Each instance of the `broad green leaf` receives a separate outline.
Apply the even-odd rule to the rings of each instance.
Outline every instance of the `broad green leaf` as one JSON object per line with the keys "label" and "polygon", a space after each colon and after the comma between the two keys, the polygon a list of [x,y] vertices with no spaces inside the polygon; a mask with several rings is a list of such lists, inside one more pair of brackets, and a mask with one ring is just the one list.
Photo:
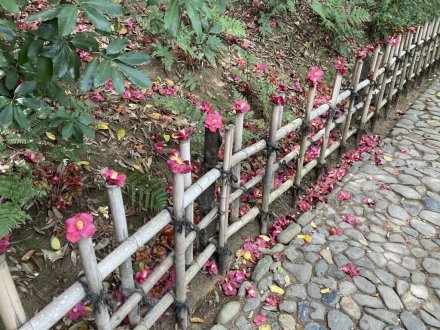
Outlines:
{"label": "broad green leaf", "polygon": [[34,81],[26,81],[22,83],[15,89],[14,94],[16,96],[23,96],[28,94],[32,92],[36,87],[36,82]]}
{"label": "broad green leaf", "polygon": [[171,0],[171,3],[165,15],[164,20],[164,25],[165,29],[169,30],[172,36],[176,36],[179,29],[181,20],[180,17],[180,9],[179,0]]}
{"label": "broad green leaf", "polygon": [[81,129],[83,135],[90,139],[94,139],[95,137],[95,130],[89,126],[84,125],[80,125]]}
{"label": "broad green leaf", "polygon": [[142,65],[147,63],[151,61],[151,57],[143,52],[133,51],[122,54],[120,55],[116,58],[116,59],[127,64],[132,65]]}
{"label": "broad green leaf", "polygon": [[31,15],[27,18],[27,21],[30,22],[41,20],[44,21],[55,18],[57,16],[59,9],[58,7],[52,7],[35,13]]}
{"label": "broad green leaf", "polygon": [[58,26],[57,19],[51,19],[53,20],[49,20],[42,22],[37,30],[37,34],[41,39],[46,40],[50,42],[54,42],[54,41],[58,36]]}
{"label": "broad green leaf", "polygon": [[109,44],[107,48],[106,53],[110,55],[120,53],[126,46],[128,41],[124,36],[123,38],[119,38],[113,41]]}
{"label": "broad green leaf", "polygon": [[98,30],[106,32],[112,32],[111,25],[109,21],[106,16],[94,8],[89,6],[82,6],[84,13],[86,17],[95,27]]}
{"label": "broad green leaf", "polygon": [[100,48],[99,47],[98,43],[93,33],[87,32],[79,32],[81,33],[76,33],[70,41],[71,44],[77,48],[87,51],[96,51]]}
{"label": "broad green leaf", "polygon": [[14,120],[17,122],[21,129],[25,129],[29,127],[29,122],[22,110],[19,107],[15,106],[14,107]]}
{"label": "broad green leaf", "polygon": [[5,82],[6,88],[8,88],[10,90],[14,89],[16,86],[18,75],[16,68],[9,69],[11,70],[6,71]]}
{"label": "broad green leaf", "polygon": [[201,35],[202,33],[202,28],[200,18],[191,0],[186,0],[185,3],[186,8],[189,19],[190,19],[193,30],[195,31],[197,35]]}
{"label": "broad green leaf", "polygon": [[15,27],[12,23],[11,21],[1,20],[0,18],[0,38],[5,40],[10,41],[14,39],[16,35],[14,31]]}
{"label": "broad green leaf", "polygon": [[79,79],[80,75],[81,60],[79,56],[76,52],[70,52],[69,55],[68,59],[69,67],[68,71],[69,75],[73,80],[75,82]]}
{"label": "broad green leaf", "polygon": [[63,77],[67,72],[69,67],[68,58],[69,54],[71,51],[67,45],[63,44],[59,50],[58,53],[53,55],[53,67],[54,75],[59,78]]}
{"label": "broad green leaf", "polygon": [[22,45],[18,53],[18,58],[17,56],[18,63],[22,65],[28,62],[28,50],[30,43],[25,43],[27,44]]}
{"label": "broad green leaf", "polygon": [[120,16],[125,14],[125,11],[123,6],[112,1],[104,0],[84,0],[86,1],[81,1],[80,6],[89,6],[93,8],[110,16]]}
{"label": "broad green leaf", "polygon": [[29,46],[27,55],[29,59],[33,60],[31,61],[36,61],[43,48],[43,41],[38,39],[36,40],[34,40]]}
{"label": "broad green leaf", "polygon": [[47,90],[48,94],[53,100],[57,100],[61,105],[66,106],[66,107],[70,105],[69,99],[64,89],[59,86],[55,83],[54,82],[50,82],[47,86]]}
{"label": "broad green leaf", "polygon": [[36,71],[35,78],[37,82],[43,83],[47,83],[52,80],[53,72],[53,64],[51,59],[43,57],[39,57],[37,60],[36,67]]}
{"label": "broad green leaf", "polygon": [[59,34],[62,36],[66,36],[70,34],[73,30],[75,27],[77,19],[77,15],[78,11],[76,5],[70,4],[66,5],[61,6],[58,15],[58,24]]}
{"label": "broad green leaf", "polygon": [[48,104],[39,98],[28,97],[26,98],[18,98],[16,99],[18,103],[30,109],[37,111],[39,111],[43,109],[48,108]]}
{"label": "broad green leaf", "polygon": [[94,87],[98,87],[103,85],[107,80],[111,79],[111,73],[112,69],[111,67],[111,63],[109,60],[105,60],[98,64],[96,71],[96,74],[94,78]]}
{"label": "broad green leaf", "polygon": [[73,134],[74,133],[74,129],[73,122],[69,122],[63,127],[62,132],[62,138],[65,139],[70,138]]}
{"label": "broad green leaf", "polygon": [[223,28],[219,25],[215,25],[210,29],[209,33],[214,34],[218,34],[222,32],[223,32]]}
{"label": "broad green leaf", "polygon": [[7,61],[5,57],[1,51],[0,54],[0,67],[5,67],[7,65]]}
{"label": "broad green leaf", "polygon": [[8,128],[12,123],[13,119],[14,109],[12,104],[9,104],[0,111],[0,127],[2,127],[4,129]]}
{"label": "broad green leaf", "polygon": [[16,0],[0,0],[0,6],[1,6],[7,11],[15,14],[19,12],[19,8],[17,4]]}
{"label": "broad green leaf", "polygon": [[151,82],[148,76],[144,74],[144,73],[138,70],[128,66],[120,63],[116,63],[117,66],[120,70],[126,77],[130,81],[137,86],[141,88],[147,88],[151,87]]}
{"label": "broad green leaf", "polygon": [[123,76],[120,72],[120,71],[115,68],[113,68],[111,74],[111,78],[116,91],[120,94],[122,94],[124,90],[124,80]]}
{"label": "broad green leaf", "polygon": [[93,86],[94,75],[95,75],[98,64],[97,60],[96,59],[94,60],[88,64],[86,68],[82,74],[80,81],[80,87],[83,92],[90,90]]}

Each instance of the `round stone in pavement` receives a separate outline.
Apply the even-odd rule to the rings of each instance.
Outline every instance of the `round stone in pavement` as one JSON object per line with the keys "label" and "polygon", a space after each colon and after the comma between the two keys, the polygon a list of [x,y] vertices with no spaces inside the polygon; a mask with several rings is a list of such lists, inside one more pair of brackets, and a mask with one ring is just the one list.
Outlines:
{"label": "round stone in pavement", "polygon": [[329,312],[327,317],[328,325],[331,330],[348,330],[352,328],[354,324],[353,323],[349,317],[345,314],[337,310],[333,310]]}
{"label": "round stone in pavement", "polygon": [[221,309],[217,315],[216,319],[216,323],[221,324],[225,324],[227,323],[234,318],[237,313],[239,312],[241,307],[240,302],[236,301],[232,301],[227,303],[221,308]]}
{"label": "round stone in pavement", "polygon": [[400,318],[403,324],[407,330],[425,330],[426,328],[422,321],[413,314],[410,312],[405,310],[400,314]]}
{"label": "round stone in pavement", "polygon": [[428,273],[433,274],[440,275],[440,261],[430,258],[425,258],[422,263],[423,266]]}
{"label": "round stone in pavement", "polygon": [[356,285],[359,290],[363,292],[368,294],[372,294],[376,293],[376,289],[375,285],[365,278],[361,276],[354,276],[353,279],[354,284]]}
{"label": "round stone in pavement", "polygon": [[434,237],[436,233],[436,231],[434,227],[429,224],[419,220],[415,219],[414,219],[410,221],[410,225],[415,229],[421,234],[424,236],[429,237]]}

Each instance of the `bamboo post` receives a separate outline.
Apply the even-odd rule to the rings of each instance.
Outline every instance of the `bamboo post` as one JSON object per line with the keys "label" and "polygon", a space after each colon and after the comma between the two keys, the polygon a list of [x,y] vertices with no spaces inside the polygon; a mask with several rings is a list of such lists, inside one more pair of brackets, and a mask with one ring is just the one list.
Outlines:
{"label": "bamboo post", "polygon": [[420,75],[422,68],[423,60],[424,62],[425,51],[427,43],[426,39],[428,34],[429,24],[430,23],[426,22],[423,28],[422,39],[421,38],[422,43],[420,49],[420,53],[415,72],[415,76],[419,79]]}
{"label": "bamboo post", "polygon": [[223,164],[223,174],[221,195],[220,204],[219,229],[219,247],[218,252],[219,270],[221,274],[224,274],[226,270],[226,262],[227,250],[226,243],[227,239],[226,234],[228,226],[228,220],[231,186],[231,179],[232,181],[231,171],[233,143],[234,125],[228,125],[225,130],[225,136],[224,138],[225,148]]}
{"label": "bamboo post", "polygon": [[355,110],[356,99],[359,81],[363,65],[363,61],[362,58],[357,58],[355,65],[355,69],[353,75],[351,87],[351,92],[350,99],[345,122],[342,135],[341,141],[341,145],[340,149],[341,153],[345,150],[352,117]]}
{"label": "bamboo post", "polygon": [[429,75],[432,62],[432,58],[434,57],[436,45],[436,36],[438,28],[439,20],[437,19],[432,22],[433,26],[433,27],[430,34],[430,44],[428,52],[427,60],[425,62],[425,66],[424,68],[425,72],[429,72],[426,74]]}
{"label": "bamboo post", "polygon": [[0,316],[4,326],[6,330],[14,330],[20,328],[26,321],[26,316],[17,291],[15,286],[10,272],[6,260],[6,256],[3,252],[0,256]]}
{"label": "bamboo post", "polygon": [[[233,148],[234,154],[240,151],[242,148],[243,133],[244,113],[238,111],[236,117],[235,121],[234,138]],[[236,182],[232,182],[232,187],[236,190],[241,187],[241,162],[239,162],[232,167],[232,174],[239,180]],[[231,207],[231,221],[233,222],[239,220],[240,201],[240,197],[232,202]]]}
{"label": "bamboo post", "polygon": [[305,154],[307,146],[308,135],[310,116],[310,114],[313,108],[317,89],[314,85],[310,87],[308,94],[308,98],[305,112],[304,114],[303,125],[301,130],[302,132],[300,148],[297,164],[295,178],[293,189],[293,207],[296,207],[299,196],[301,192],[301,186],[302,172]]}
{"label": "bamboo post", "polygon": [[396,99],[398,90],[397,91],[394,95],[394,91],[399,71],[403,62],[403,57],[404,47],[408,36],[407,34],[405,35],[399,35],[399,42],[400,40],[398,47],[394,48],[396,49],[394,66],[393,75],[390,84],[389,92],[385,109],[385,117],[388,117],[389,109],[391,109],[393,101],[394,100]]}
{"label": "bamboo post", "polygon": [[440,24],[440,19],[439,17],[436,21],[436,24],[433,33],[433,45],[432,54],[430,59],[429,68],[429,75],[431,75],[433,71],[436,59],[438,47],[438,32]]}
{"label": "bamboo post", "polygon": [[[110,208],[112,216],[115,233],[115,239],[117,244],[119,245],[129,237],[124,205],[120,186],[114,185],[106,185],[107,194],[108,194]],[[132,262],[130,257],[119,266],[122,291],[129,292],[134,290],[135,286],[134,282]],[[140,319],[139,310],[139,306],[136,306],[128,315],[130,324],[133,325],[137,325]]]}
{"label": "bamboo post", "polygon": [[277,144],[276,134],[279,126],[278,122],[280,118],[280,112],[282,107],[274,104],[272,112],[272,117],[268,140],[267,141],[267,161],[264,178],[263,192],[262,209],[260,220],[260,230],[263,235],[267,234],[269,217],[270,217],[269,210],[269,197],[274,184],[274,163],[276,162],[277,154],[276,150]]}
{"label": "bamboo post", "polygon": [[406,82],[409,63],[410,57],[411,59],[411,54],[412,50],[411,49],[412,42],[414,39],[414,34],[410,32],[406,34],[408,35],[406,42],[407,40],[404,58],[404,63],[402,67],[402,72],[400,76],[399,86],[399,90],[401,94],[404,90],[404,85]]}
{"label": "bamboo post", "polygon": [[[176,274],[176,281],[175,285],[176,297],[176,310],[175,308],[178,329],[186,330],[188,323],[188,310],[186,304],[185,264],[185,226],[181,226],[181,228],[175,225],[174,230],[175,243],[174,244],[174,258]],[[183,220],[184,212],[184,174],[179,173],[175,173],[173,180],[173,207],[174,217],[178,220]]]}
{"label": "bamboo post", "polygon": [[431,45],[430,41],[431,30],[432,32],[433,27],[431,22],[427,22],[426,25],[427,26],[425,35],[424,36],[424,42],[422,46],[421,58],[418,64],[418,77],[421,83],[423,84],[424,80],[424,72],[425,64],[429,55],[429,50]]}
{"label": "bamboo post", "polygon": [[321,177],[324,174],[326,165],[325,152],[327,148],[329,142],[329,138],[332,124],[333,124],[334,112],[336,110],[337,102],[337,97],[340,91],[343,78],[342,74],[338,73],[335,81],[331,100],[329,109],[327,113],[327,117],[324,135],[323,140],[321,147],[320,152],[317,170],[317,179]]}
{"label": "bamboo post", "polygon": [[[190,141],[189,139],[180,141],[179,147],[181,156],[183,160],[187,160],[191,164],[191,156]],[[189,222],[194,223],[194,204],[192,201],[185,209],[185,217]],[[190,244],[186,251],[185,256],[185,262],[187,267],[192,264],[193,260],[194,245]],[[184,187],[186,191],[191,185],[192,183],[192,173],[190,172],[184,175]]]}
{"label": "bamboo post", "polygon": [[[101,278],[93,245],[91,237],[86,238],[82,237],[78,243],[81,260],[83,265],[88,287],[90,291],[97,295],[101,294],[103,287],[102,278]],[[98,330],[111,330],[110,318],[107,306],[101,302],[96,310],[94,310],[95,318],[95,322]]]}
{"label": "bamboo post", "polygon": [[423,31],[423,27],[419,26],[417,30],[416,36],[415,39],[415,46],[412,53],[412,60],[410,68],[407,79],[407,83],[405,87],[405,93],[407,94],[411,84],[411,87],[414,83],[413,78],[413,76],[415,76],[414,72],[418,61],[418,57],[417,54],[420,48],[420,41],[422,38]]}
{"label": "bamboo post", "polygon": [[360,124],[358,132],[357,140],[357,144],[359,143],[360,139],[365,132],[365,129],[368,118],[370,107],[374,94],[376,90],[376,83],[380,66],[382,61],[383,54],[380,53],[380,49],[379,47],[375,49],[373,56],[372,68],[373,74],[368,91],[368,93],[364,103],[364,105],[361,116]]}

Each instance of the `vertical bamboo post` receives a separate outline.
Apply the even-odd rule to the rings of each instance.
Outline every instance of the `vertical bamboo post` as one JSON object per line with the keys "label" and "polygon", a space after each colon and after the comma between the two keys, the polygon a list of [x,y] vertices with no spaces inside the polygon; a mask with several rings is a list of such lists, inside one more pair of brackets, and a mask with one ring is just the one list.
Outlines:
{"label": "vertical bamboo post", "polygon": [[430,23],[426,22],[423,28],[422,39],[421,39],[423,43],[421,44],[420,49],[420,53],[415,72],[415,76],[418,78],[419,78],[421,73],[423,61],[424,61],[426,47],[427,43],[426,39],[428,34],[429,24]]}
{"label": "vertical bamboo post", "polygon": [[411,54],[412,58],[411,64],[406,79],[405,90],[405,94],[407,95],[411,84],[412,85],[413,85],[412,81],[413,79],[413,75],[417,61],[417,53],[419,49],[419,42],[421,38],[422,34],[422,29],[424,29],[420,26],[418,26],[415,38],[414,39],[414,43],[415,47],[413,49]]}
{"label": "vertical bamboo post", "polygon": [[418,73],[421,84],[422,82],[423,84],[425,76],[424,74],[425,64],[428,58],[431,46],[431,42],[430,37],[433,27],[432,22],[427,22],[427,27],[424,39],[424,43],[422,47],[423,47],[421,60],[419,61],[418,66]]}
{"label": "vertical bamboo post", "polygon": [[[233,150],[235,153],[241,150],[242,148],[243,133],[244,113],[238,111],[236,117],[235,122]],[[232,173],[238,180],[238,182],[232,182],[232,187],[236,190],[240,188],[241,184],[241,162],[232,167]],[[237,221],[239,218],[240,202],[240,198],[238,198],[232,202],[231,209],[231,221]]]}
{"label": "vertical bamboo post", "polygon": [[321,177],[325,173],[326,160],[325,156],[329,141],[329,139],[332,123],[333,125],[334,112],[337,105],[337,97],[340,91],[343,78],[342,74],[338,73],[335,81],[332,96],[327,114],[326,124],[324,134],[323,141],[321,146],[317,170],[317,178]]}
{"label": "vertical bamboo post", "polygon": [[[186,307],[186,301],[185,262],[185,226],[182,226],[181,230],[175,225],[174,230],[175,243],[174,244],[174,258],[176,274],[176,281],[175,285],[176,297],[176,316],[178,329],[186,330],[188,323],[188,310]],[[184,174],[179,173],[175,173],[173,179],[173,209],[174,217],[179,220],[182,220],[184,215]]]}
{"label": "vertical bamboo post", "polygon": [[270,217],[269,210],[269,200],[270,194],[274,184],[274,163],[276,162],[277,154],[276,150],[277,146],[276,134],[279,126],[278,122],[280,118],[280,112],[282,107],[274,104],[272,112],[272,117],[268,140],[267,141],[267,161],[265,173],[264,178],[263,193],[262,208],[262,213],[260,219],[260,228],[261,234],[267,234],[268,226],[268,222]]}
{"label": "vertical bamboo post", "polygon": [[295,177],[293,189],[293,195],[292,199],[293,203],[293,207],[296,207],[301,191],[301,186],[302,172],[308,137],[308,131],[310,118],[310,114],[313,108],[317,89],[314,85],[310,87],[308,94],[308,98],[302,126],[302,133],[301,140],[300,149],[298,157]]}
{"label": "vertical bamboo post", "polygon": [[[187,160],[191,164],[191,153],[190,142],[189,137],[188,139],[180,141],[179,147],[181,156],[183,160]],[[194,204],[190,203],[185,209],[185,217],[189,222],[194,223]],[[193,259],[193,244],[191,243],[186,250],[185,259],[186,266],[192,265]],[[192,182],[192,173],[190,172],[184,175],[184,186],[185,190],[191,186]]]}
{"label": "vertical bamboo post", "polygon": [[376,90],[376,82],[378,75],[379,70],[382,60],[383,54],[380,53],[380,49],[379,47],[374,50],[374,57],[372,63],[372,68],[373,74],[366,99],[364,103],[364,106],[362,111],[359,129],[357,137],[357,143],[359,143],[360,139],[365,132],[365,129],[368,118],[370,107],[374,94]]}
{"label": "vertical bamboo post", "polygon": [[[106,185],[107,194],[108,194],[110,208],[112,216],[115,233],[115,240],[118,245],[125,241],[129,237],[127,223],[122,195],[120,187],[115,185]],[[133,270],[131,258],[129,258],[120,265],[119,269],[121,282],[122,291],[132,291],[135,287],[133,275]],[[128,314],[130,325],[137,325],[140,319],[139,306],[138,305]]]}
{"label": "vertical bamboo post", "polygon": [[10,272],[6,260],[6,256],[4,253],[0,255],[0,316],[4,326],[6,330],[15,330],[17,329],[26,322],[26,316],[17,291],[15,286]]}
{"label": "vertical bamboo post", "polygon": [[231,188],[231,178],[228,173],[231,173],[233,143],[234,125],[228,125],[225,130],[225,136],[224,140],[225,146],[223,165],[223,174],[221,195],[220,204],[219,229],[219,270],[221,274],[224,274],[226,270],[226,255],[227,257],[226,242],[227,240],[226,235],[228,224],[229,204]]}
{"label": "vertical bamboo post", "polygon": [[439,17],[436,21],[436,22],[433,33],[433,45],[432,54],[430,59],[429,68],[429,75],[431,75],[433,71],[437,53],[438,45],[438,32],[440,24],[440,19]]}
{"label": "vertical bamboo post", "polygon": [[[82,237],[78,243],[80,256],[84,269],[84,271],[88,286],[90,291],[96,294],[100,294],[103,287],[102,278],[101,278],[93,245],[91,237],[86,238]],[[95,318],[95,322],[98,330],[111,330],[110,318],[107,306],[103,303],[99,303],[97,310],[94,310]]]}
{"label": "vertical bamboo post", "polygon": [[[389,94],[387,98],[387,103],[385,109],[385,117],[389,116],[388,115],[389,110],[392,106],[393,100],[395,100],[397,96],[394,93],[395,86],[397,81],[398,73],[401,67],[401,63],[403,62],[403,54],[404,48],[408,35],[399,35],[399,39],[400,41],[398,47],[396,47],[395,60],[393,74],[391,81],[389,90]],[[396,93],[397,94],[398,90]]]}
{"label": "vertical bamboo post", "polygon": [[414,39],[414,37],[413,33],[409,32],[408,31],[407,36],[405,48],[404,62],[402,68],[402,72],[400,76],[399,86],[399,90],[401,94],[402,93],[404,88],[404,83],[405,85],[408,69],[409,61],[411,57],[411,50],[410,48]]}
{"label": "vertical bamboo post", "polygon": [[439,20],[437,19],[432,23],[433,27],[430,34],[430,45],[428,53],[427,59],[425,62],[425,69],[424,67],[425,72],[429,72],[426,74],[429,76],[431,70],[430,70],[432,62],[433,57],[434,57],[436,46],[436,36],[438,28]]}
{"label": "vertical bamboo post", "polygon": [[341,153],[345,150],[352,117],[355,110],[357,90],[360,77],[363,65],[363,61],[362,58],[357,58],[355,65],[355,69],[353,75],[351,87],[351,92],[349,104],[346,117],[342,135],[340,151]]}
{"label": "vertical bamboo post", "polygon": [[390,60],[392,57],[390,55],[392,51],[392,45],[388,44],[387,44],[383,58],[383,66],[385,70],[378,80],[379,80],[380,88],[379,93],[376,98],[375,110],[372,125],[373,131],[380,114],[381,105],[385,92],[387,85],[389,65]]}

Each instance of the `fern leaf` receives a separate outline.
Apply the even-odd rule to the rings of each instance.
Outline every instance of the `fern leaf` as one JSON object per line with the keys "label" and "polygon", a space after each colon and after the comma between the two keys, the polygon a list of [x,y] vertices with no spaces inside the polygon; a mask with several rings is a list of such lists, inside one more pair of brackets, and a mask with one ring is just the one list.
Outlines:
{"label": "fern leaf", "polygon": [[13,229],[31,218],[26,212],[16,205],[10,202],[0,204],[0,237],[2,237]]}

